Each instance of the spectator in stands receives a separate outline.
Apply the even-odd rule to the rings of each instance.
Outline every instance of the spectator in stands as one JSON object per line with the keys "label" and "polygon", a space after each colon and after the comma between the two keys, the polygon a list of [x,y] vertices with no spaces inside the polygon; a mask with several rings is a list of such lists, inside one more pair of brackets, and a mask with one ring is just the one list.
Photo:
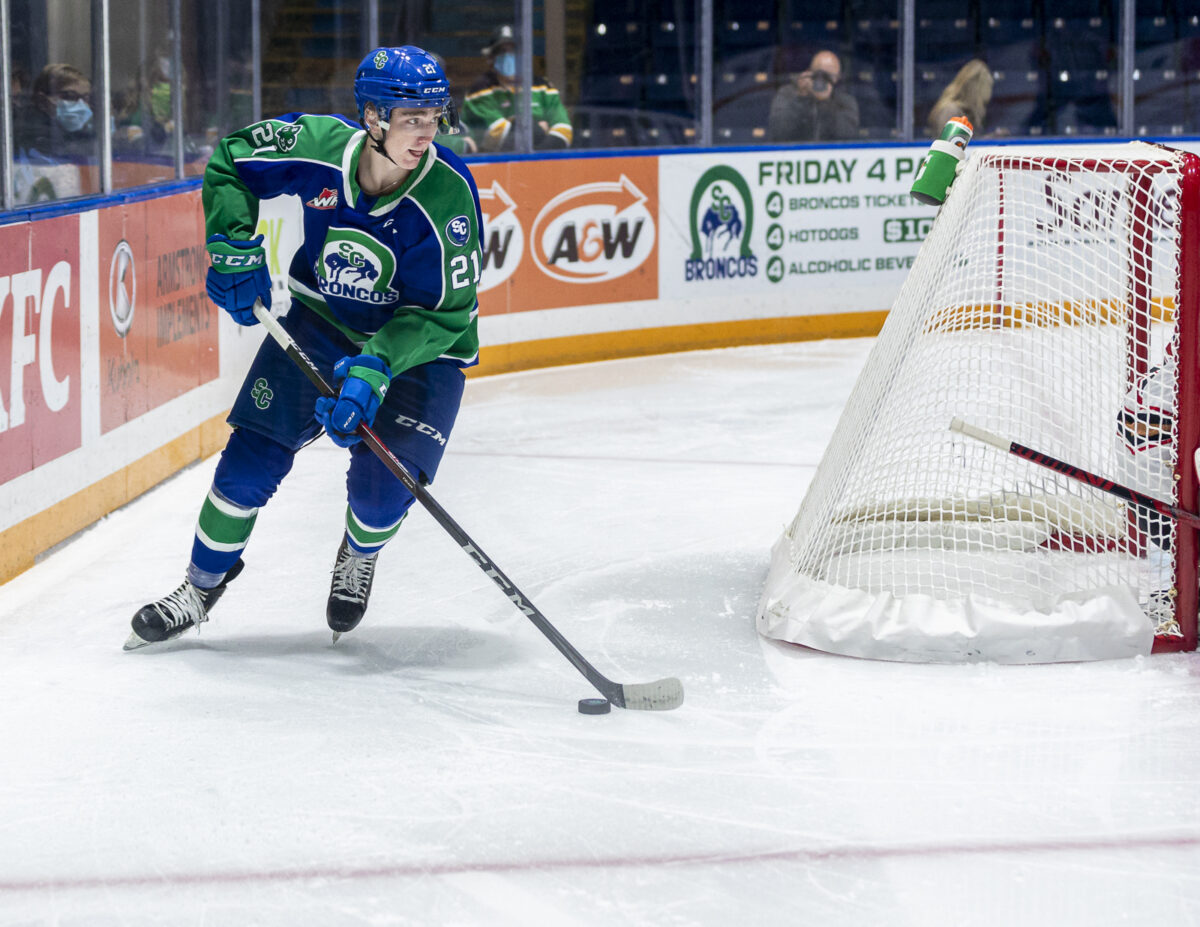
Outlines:
{"label": "spectator in stands", "polygon": [[96,161],[97,143],[91,106],[91,82],[80,70],[65,62],[46,65],[34,80],[28,95],[12,93],[13,159],[13,182],[15,202],[25,204],[56,200],[87,192],[78,164]]}
{"label": "spectator in stands", "polygon": [[987,106],[991,99],[994,79],[986,63],[979,59],[972,59],[963,66],[947,86],[933,107],[927,120],[926,128],[932,137],[937,137],[950,119],[956,116],[966,116],[971,123],[976,137],[983,134]]}
{"label": "spectator in stands", "polygon": [[[461,115],[463,124],[471,133],[480,149],[486,152],[512,150],[514,146],[517,99],[520,89],[517,77],[516,43],[512,25],[503,25],[495,31],[488,46],[481,51],[489,60],[489,69],[472,87],[465,98]],[[574,134],[570,118],[558,92],[545,77],[534,75],[532,92],[533,145],[538,150],[564,149],[571,146]]]}
{"label": "spectator in stands", "polygon": [[34,80],[28,105],[15,108],[13,114],[14,143],[16,150],[35,160],[51,163],[82,159],[95,154],[95,130],[91,104],[92,90],[90,80],[76,67],[65,62],[46,65]]}
{"label": "spectator in stands", "polygon": [[173,106],[171,78],[172,63],[169,55],[161,54],[139,69],[138,79],[129,81],[121,91],[113,94],[113,113],[115,128],[113,137],[114,149],[121,154],[158,153],[169,150],[175,128]]}
{"label": "spectator in stands", "polygon": [[835,141],[858,137],[859,111],[857,100],[840,86],[842,72],[840,60],[833,51],[823,50],[815,53],[808,70],[801,72],[782,86],[773,99],[768,120],[768,140],[778,142]]}

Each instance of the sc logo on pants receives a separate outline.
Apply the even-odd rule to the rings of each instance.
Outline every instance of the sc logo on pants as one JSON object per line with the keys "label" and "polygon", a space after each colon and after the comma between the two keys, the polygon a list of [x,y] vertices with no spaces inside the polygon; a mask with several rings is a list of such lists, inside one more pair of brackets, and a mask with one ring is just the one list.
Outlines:
{"label": "sc logo on pants", "polygon": [[269,407],[270,403],[274,396],[273,392],[269,387],[266,379],[260,377],[254,382],[251,392],[251,396],[257,408],[265,410]]}

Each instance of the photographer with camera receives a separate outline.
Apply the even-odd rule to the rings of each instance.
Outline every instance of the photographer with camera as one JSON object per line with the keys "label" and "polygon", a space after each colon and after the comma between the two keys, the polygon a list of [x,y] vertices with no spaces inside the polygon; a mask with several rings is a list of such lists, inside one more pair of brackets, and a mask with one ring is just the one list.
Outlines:
{"label": "photographer with camera", "polygon": [[854,97],[840,87],[841,63],[833,51],[821,50],[814,55],[809,68],[781,87],[772,101],[768,125],[768,140],[774,142],[805,141],[833,141],[857,138],[859,118],[858,104]]}

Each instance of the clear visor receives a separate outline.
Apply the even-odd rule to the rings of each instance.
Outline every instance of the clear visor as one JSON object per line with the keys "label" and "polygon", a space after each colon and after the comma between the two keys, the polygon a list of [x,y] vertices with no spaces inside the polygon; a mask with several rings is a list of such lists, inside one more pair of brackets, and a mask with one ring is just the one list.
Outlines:
{"label": "clear visor", "polygon": [[381,119],[378,123],[383,130],[388,131],[394,127],[399,131],[408,131],[432,134],[459,134],[461,130],[456,106],[452,100],[444,106],[415,109],[406,109],[402,107],[393,108],[387,120]]}

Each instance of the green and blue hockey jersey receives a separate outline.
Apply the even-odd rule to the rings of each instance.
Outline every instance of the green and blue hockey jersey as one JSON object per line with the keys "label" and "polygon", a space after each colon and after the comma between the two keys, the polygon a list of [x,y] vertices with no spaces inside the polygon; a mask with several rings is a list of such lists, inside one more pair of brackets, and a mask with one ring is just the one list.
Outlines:
{"label": "green and blue hockey jersey", "polygon": [[433,143],[398,190],[373,198],[358,188],[357,171],[367,133],[341,116],[291,114],[251,125],[222,139],[205,171],[202,196],[208,235],[220,233],[235,241],[254,237],[260,200],[291,193],[303,203],[303,240],[290,265],[289,286],[294,299],[329,320],[367,353],[382,358],[394,373],[443,357],[468,367],[478,361],[476,288],[480,277],[482,217],[476,185],[466,165],[451,151]]}

